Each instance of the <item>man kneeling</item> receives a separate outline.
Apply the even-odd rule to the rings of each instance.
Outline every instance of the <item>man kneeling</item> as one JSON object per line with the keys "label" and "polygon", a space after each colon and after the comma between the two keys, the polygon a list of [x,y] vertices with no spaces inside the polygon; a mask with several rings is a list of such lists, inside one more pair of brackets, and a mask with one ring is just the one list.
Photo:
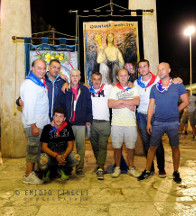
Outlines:
{"label": "man kneeling", "polygon": [[64,108],[57,107],[54,111],[53,117],[54,127],[50,124],[46,125],[43,130],[40,141],[42,142],[42,152],[40,156],[39,164],[39,168],[43,171],[43,176],[42,180],[45,182],[50,182],[50,175],[52,170],[57,170],[62,180],[68,180],[74,166],[78,164],[80,160],[80,156],[72,151],[73,149],[73,145],[74,135],[71,126],[65,122],[66,117],[66,112]]}

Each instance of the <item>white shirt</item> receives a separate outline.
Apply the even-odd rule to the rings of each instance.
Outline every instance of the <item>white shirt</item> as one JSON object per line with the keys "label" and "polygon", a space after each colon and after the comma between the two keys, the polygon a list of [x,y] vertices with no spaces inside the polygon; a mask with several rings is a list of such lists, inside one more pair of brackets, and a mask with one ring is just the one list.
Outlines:
{"label": "white shirt", "polygon": [[[112,109],[112,125],[123,126],[136,126],[136,122],[135,111],[131,111],[130,109],[126,108],[122,108],[118,109]],[[111,88],[109,99],[119,100],[120,99],[132,99],[137,96],[139,96],[138,89],[135,87],[132,88],[127,91],[124,92],[121,88],[120,90],[117,86],[115,86]],[[124,89],[126,89],[125,87]]]}
{"label": "white shirt", "polygon": [[[93,94],[91,93],[92,106],[93,118],[93,119],[100,120],[104,120],[109,121],[109,115],[108,100],[110,92],[112,85],[104,85],[103,91],[101,95],[100,96],[97,94]],[[100,89],[96,90],[94,91],[96,92]]]}
{"label": "white shirt", "polygon": [[[152,86],[154,86],[160,79],[157,75],[155,82],[153,84],[146,88],[142,88],[142,87],[138,85],[137,80],[134,81],[134,86],[136,86],[139,92],[140,100],[140,104],[137,109],[138,112],[142,113],[147,114],[148,107],[150,98],[150,93]],[[142,80],[141,78],[141,82],[145,84],[145,86],[147,85],[150,80],[150,79],[146,81],[142,81]]]}
{"label": "white shirt", "polygon": [[29,128],[31,124],[35,123],[38,128],[42,129],[45,125],[49,123],[49,106],[48,93],[47,89],[36,84],[32,81],[28,79],[27,79],[22,82],[20,89],[20,93],[22,101],[24,102],[24,106],[22,116],[22,120],[24,127],[25,128]]}

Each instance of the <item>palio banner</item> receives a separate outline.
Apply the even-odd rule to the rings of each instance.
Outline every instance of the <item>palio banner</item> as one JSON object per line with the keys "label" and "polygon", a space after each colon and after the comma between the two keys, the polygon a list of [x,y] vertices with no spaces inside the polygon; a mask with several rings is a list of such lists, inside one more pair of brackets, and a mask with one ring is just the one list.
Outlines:
{"label": "palio banner", "polygon": [[76,45],[67,45],[66,43],[66,39],[64,38],[60,38],[60,44],[58,45],[52,45],[48,43],[49,39],[44,37],[42,39],[42,43],[39,45],[35,45],[31,44],[31,39],[30,37],[26,37],[25,39],[24,37],[25,47],[25,75],[29,75],[28,74],[31,68],[32,62],[37,59],[42,59],[46,61],[47,67],[52,59],[58,59],[61,64],[61,73],[67,76],[69,82],[70,71],[73,69],[78,69],[78,46]]}
{"label": "palio banner", "polygon": [[42,51],[36,50],[38,51],[30,51],[30,65],[31,65],[33,61],[39,58],[45,60],[47,67],[52,59],[58,59],[61,64],[61,73],[67,76],[68,80],[69,83],[70,81],[69,76],[70,78],[70,72],[72,69],[76,69],[78,68],[77,57],[77,52],[61,51]]}
{"label": "palio banner", "polygon": [[84,69],[86,77],[86,80],[88,83],[93,72],[98,71],[102,74],[102,81],[105,83],[111,83],[116,82],[116,72],[123,67],[126,63],[133,62],[137,62],[139,59],[139,45],[138,26],[138,22],[134,21],[105,21],[101,22],[83,22],[83,32],[84,54]]}

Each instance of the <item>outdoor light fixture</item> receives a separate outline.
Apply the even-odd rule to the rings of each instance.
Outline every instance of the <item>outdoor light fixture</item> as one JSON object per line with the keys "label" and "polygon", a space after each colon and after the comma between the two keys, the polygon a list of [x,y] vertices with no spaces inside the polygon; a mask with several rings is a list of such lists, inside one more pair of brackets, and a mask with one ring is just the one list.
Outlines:
{"label": "outdoor light fixture", "polygon": [[189,36],[189,40],[190,54],[190,95],[192,95],[192,36],[195,32],[195,27],[193,26],[191,26],[187,28],[184,32],[185,35],[188,36]]}

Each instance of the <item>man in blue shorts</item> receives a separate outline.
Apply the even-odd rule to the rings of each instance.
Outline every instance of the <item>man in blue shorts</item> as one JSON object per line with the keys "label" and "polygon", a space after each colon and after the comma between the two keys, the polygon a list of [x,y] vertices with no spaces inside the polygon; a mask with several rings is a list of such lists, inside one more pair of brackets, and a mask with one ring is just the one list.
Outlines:
{"label": "man in blue shorts", "polygon": [[[170,145],[172,149],[172,154],[174,171],[173,174],[173,179],[176,183],[180,183],[181,181],[180,175],[178,171],[180,162],[179,137],[178,138],[179,128],[179,112],[189,105],[189,101],[187,93],[185,88],[183,84],[174,85],[169,75],[170,71],[171,73],[170,65],[164,62],[159,64],[158,68],[158,72],[160,80],[157,84],[152,87],[150,95],[150,101],[148,109],[147,118],[147,130],[148,134],[151,134],[150,142],[150,146],[147,157],[146,168],[143,172],[138,178],[139,181],[148,178],[150,175],[150,169],[158,147],[164,133],[168,134]],[[151,122],[153,114],[155,119],[152,126]],[[182,102],[178,107],[178,102],[179,96]]]}

